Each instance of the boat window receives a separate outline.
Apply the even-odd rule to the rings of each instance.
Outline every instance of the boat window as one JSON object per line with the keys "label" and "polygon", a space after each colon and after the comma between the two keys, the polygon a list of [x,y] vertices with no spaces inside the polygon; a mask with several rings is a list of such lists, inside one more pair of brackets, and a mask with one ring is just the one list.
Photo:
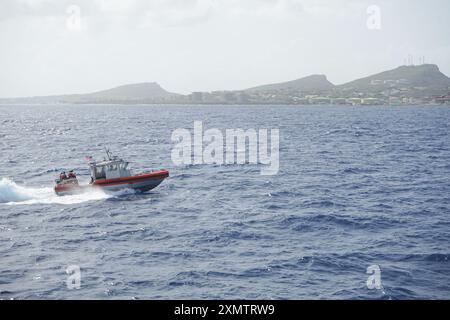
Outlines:
{"label": "boat window", "polygon": [[119,166],[120,169],[122,170],[126,170],[126,169],[128,165],[128,163],[121,163]]}
{"label": "boat window", "polygon": [[95,168],[95,178],[98,179],[106,179],[106,177],[105,168],[103,167],[99,167]]}

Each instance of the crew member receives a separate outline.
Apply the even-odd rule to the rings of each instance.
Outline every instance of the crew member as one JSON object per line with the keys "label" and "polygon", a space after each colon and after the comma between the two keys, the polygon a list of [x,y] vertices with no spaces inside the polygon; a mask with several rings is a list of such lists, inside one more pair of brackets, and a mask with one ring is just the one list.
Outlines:
{"label": "crew member", "polygon": [[63,171],[60,175],[60,180],[63,180],[67,179],[66,173],[64,172]]}
{"label": "crew member", "polygon": [[68,177],[69,179],[72,178],[76,178],[76,176],[74,172],[73,171],[72,169],[69,173]]}

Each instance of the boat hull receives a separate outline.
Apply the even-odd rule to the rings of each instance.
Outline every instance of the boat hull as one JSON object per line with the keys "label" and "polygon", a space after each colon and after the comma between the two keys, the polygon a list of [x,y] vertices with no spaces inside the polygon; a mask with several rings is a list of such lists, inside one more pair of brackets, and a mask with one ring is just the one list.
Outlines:
{"label": "boat hull", "polygon": [[88,185],[67,184],[61,185],[57,185],[54,189],[56,194],[60,195],[79,194],[93,189],[94,188],[99,188],[103,190],[116,191],[127,189],[132,189],[141,192],[145,192],[153,189],[159,185],[163,180],[169,176],[169,172],[165,170],[144,174],[134,175],[134,176],[111,179],[98,180]]}

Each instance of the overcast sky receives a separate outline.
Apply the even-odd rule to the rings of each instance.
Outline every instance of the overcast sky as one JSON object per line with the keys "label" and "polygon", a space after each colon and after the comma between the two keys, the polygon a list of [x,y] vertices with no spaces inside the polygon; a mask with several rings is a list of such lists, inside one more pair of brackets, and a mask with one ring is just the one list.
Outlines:
{"label": "overcast sky", "polygon": [[346,0],[128,0],[0,0],[0,97],[8,97],[90,92],[124,84],[156,81],[169,91],[182,93],[245,88],[268,83],[291,80],[312,74],[326,74],[331,82],[338,84],[404,64],[408,54],[414,55],[416,65],[422,56],[430,63],[438,64],[442,72],[450,76],[450,1],[446,0]]}

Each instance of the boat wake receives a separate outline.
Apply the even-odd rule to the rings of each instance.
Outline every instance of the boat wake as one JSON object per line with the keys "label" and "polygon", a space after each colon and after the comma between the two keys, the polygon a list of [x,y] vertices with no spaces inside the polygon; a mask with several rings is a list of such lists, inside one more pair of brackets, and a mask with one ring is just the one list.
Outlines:
{"label": "boat wake", "polygon": [[52,187],[34,188],[20,186],[11,180],[3,177],[0,181],[0,204],[15,205],[44,204],[75,204],[90,201],[101,200],[110,198],[116,196],[115,194],[105,192],[99,189],[93,189],[80,194],[63,196],[56,195]]}

